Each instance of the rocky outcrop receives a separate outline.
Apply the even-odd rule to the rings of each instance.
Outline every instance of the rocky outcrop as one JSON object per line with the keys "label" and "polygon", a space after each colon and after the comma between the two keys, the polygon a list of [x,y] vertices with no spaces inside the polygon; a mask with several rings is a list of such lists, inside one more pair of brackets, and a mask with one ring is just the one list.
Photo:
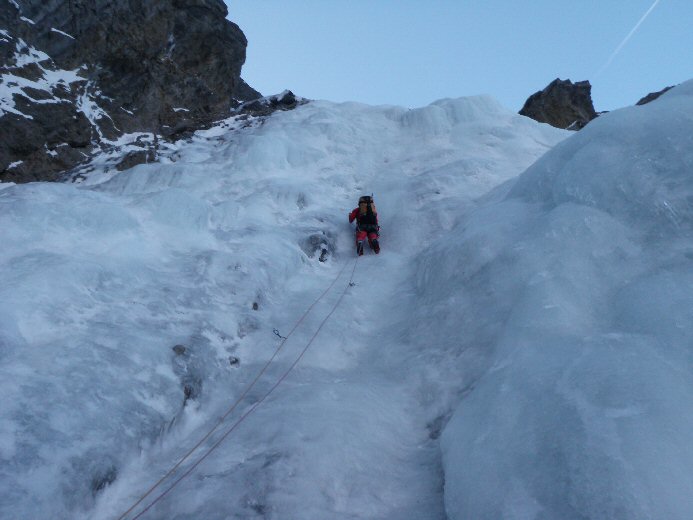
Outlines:
{"label": "rocky outcrop", "polygon": [[643,105],[653,101],[660,97],[663,94],[675,86],[669,86],[657,92],[650,93],[644,97],[639,100],[635,105]]}
{"label": "rocky outcrop", "polygon": [[245,60],[246,39],[239,27],[226,19],[227,10],[223,0],[11,0],[0,1],[0,181],[54,180],[66,170],[85,160],[101,145],[135,132],[149,132],[169,139],[228,116],[231,110],[261,95],[241,80],[241,68]]}
{"label": "rocky outcrop", "polygon": [[[95,172],[110,176],[116,172],[129,169],[139,164],[162,161],[174,163],[179,155],[180,141],[188,141],[195,132],[191,129],[167,139],[154,133],[129,134],[127,139],[122,138],[116,143],[101,147],[99,153],[67,172],[60,178],[67,182],[83,182]],[[216,128],[229,132],[241,131],[246,128],[262,125],[268,116],[278,111],[287,111],[309,102],[309,100],[295,95],[287,90],[279,94],[263,97],[240,104],[236,109],[231,109],[228,117],[212,122]]]}
{"label": "rocky outcrop", "polygon": [[598,115],[595,111],[591,97],[591,86],[588,80],[573,83],[569,80],[556,79],[545,88],[529,97],[519,113],[540,122],[549,124],[555,127],[563,129],[579,130]]}
{"label": "rocky outcrop", "polygon": [[278,110],[290,110],[307,101],[302,98],[297,98],[291,91],[287,90],[280,94],[256,99],[245,103],[236,109],[236,112],[252,116],[259,117],[269,115]]}

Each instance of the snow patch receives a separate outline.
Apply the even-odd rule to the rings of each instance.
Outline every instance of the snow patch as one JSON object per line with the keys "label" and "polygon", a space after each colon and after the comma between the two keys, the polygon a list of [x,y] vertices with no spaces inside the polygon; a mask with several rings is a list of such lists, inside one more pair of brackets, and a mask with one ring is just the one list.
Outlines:
{"label": "snow patch", "polygon": [[9,73],[3,74],[0,86],[0,116],[6,112],[16,114],[29,119],[34,119],[29,115],[25,114],[16,109],[14,99],[14,95],[20,95],[31,98],[34,103],[60,103],[65,101],[58,98],[51,98],[43,100],[37,100],[26,94],[24,89],[31,88],[48,92],[52,94],[53,89],[59,86],[68,86],[72,83],[85,80],[76,71],[58,70],[55,71],[44,68],[39,64],[44,77],[34,81]]}
{"label": "snow patch", "polygon": [[99,121],[103,119],[109,119],[112,123],[112,119],[109,114],[98,105],[98,100],[101,96],[101,93],[98,88],[95,88],[92,82],[87,82],[82,93],[77,100],[77,106],[79,111],[83,113],[90,122],[102,140],[106,141],[100,127]]}
{"label": "snow patch", "polygon": [[51,28],[51,32],[52,31],[74,40],[75,38],[69,34],[55,28]]}
{"label": "snow patch", "polygon": [[[54,88],[61,87],[69,88],[72,83],[85,81],[79,74],[79,69],[71,71],[59,69],[51,70],[52,60],[47,54],[28,45],[21,39],[16,39],[15,45],[16,49],[13,59],[15,63],[12,67],[8,67],[10,71],[32,64],[38,65],[42,75],[38,80],[30,80],[10,72],[2,74],[0,85],[0,116],[6,113],[12,113],[28,119],[34,119],[29,115],[23,113],[16,108],[14,96],[19,95],[30,98],[33,103],[45,104],[52,103],[60,103],[65,101],[58,98],[40,99],[34,99],[23,90],[29,88],[46,91],[51,94]],[[4,35],[9,36],[5,31]]]}
{"label": "snow patch", "polygon": [[14,55],[15,67],[22,67],[28,64],[35,63],[39,63],[45,61],[50,61],[51,59],[45,52],[37,50],[32,46],[28,45],[25,41],[20,38],[18,38],[16,42],[16,51]]}

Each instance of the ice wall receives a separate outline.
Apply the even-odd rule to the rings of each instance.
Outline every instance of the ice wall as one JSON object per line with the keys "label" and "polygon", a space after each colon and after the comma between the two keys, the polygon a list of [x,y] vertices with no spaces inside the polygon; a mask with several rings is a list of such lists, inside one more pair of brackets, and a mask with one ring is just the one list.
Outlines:
{"label": "ice wall", "polygon": [[693,244],[693,82],[687,82],[648,105],[623,109],[602,116],[549,152],[419,260],[418,280],[422,292],[441,298],[437,308],[450,308],[459,338],[452,347],[467,390],[441,437],[446,481],[446,509],[451,519],[488,518],[521,519],[687,519],[693,517],[693,424],[691,363],[693,352]]}

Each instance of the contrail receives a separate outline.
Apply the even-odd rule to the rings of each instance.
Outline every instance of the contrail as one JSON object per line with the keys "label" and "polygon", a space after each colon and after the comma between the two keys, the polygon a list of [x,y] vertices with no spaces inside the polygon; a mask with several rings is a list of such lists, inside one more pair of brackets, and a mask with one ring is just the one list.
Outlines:
{"label": "contrail", "polygon": [[599,69],[595,75],[596,77],[603,73],[607,67],[611,64],[613,60],[626,44],[657,5],[661,0],[655,0],[654,2],[644,14],[632,29],[614,51],[603,66]]}

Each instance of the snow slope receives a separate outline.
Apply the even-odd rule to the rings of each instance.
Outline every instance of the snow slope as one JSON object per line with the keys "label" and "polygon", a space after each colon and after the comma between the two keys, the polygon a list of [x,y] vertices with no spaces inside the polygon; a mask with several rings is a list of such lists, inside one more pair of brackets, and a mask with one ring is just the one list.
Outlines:
{"label": "snow slope", "polygon": [[[31,184],[0,189],[0,346],[0,374],[7,385],[0,410],[0,517],[107,519],[121,515],[210,429],[253,379],[281,342],[272,329],[285,336],[333,280],[335,284],[304,320],[240,406],[224,423],[222,432],[260,401],[320,327],[318,337],[294,371],[198,468],[141,517],[164,519],[271,518],[275,519],[690,518],[691,492],[690,338],[690,187],[693,85],[688,82],[650,104],[604,115],[532,163],[569,134],[515,115],[485,97],[442,100],[420,110],[315,102],[244,127],[233,119],[169,150],[162,163],[142,165],[121,174],[99,172],[83,185]],[[354,266],[352,232],[345,219],[359,195],[373,192],[381,215],[383,253],[363,256]],[[133,510],[132,519],[162,488]]]}

